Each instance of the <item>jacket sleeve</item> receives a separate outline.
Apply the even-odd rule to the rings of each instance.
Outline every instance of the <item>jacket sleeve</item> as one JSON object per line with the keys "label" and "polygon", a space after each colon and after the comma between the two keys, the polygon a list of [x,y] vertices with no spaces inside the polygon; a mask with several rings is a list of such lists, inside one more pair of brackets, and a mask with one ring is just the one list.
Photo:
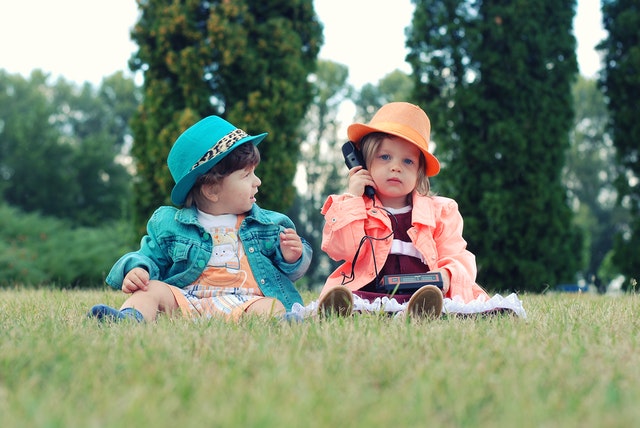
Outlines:
{"label": "jacket sleeve", "polygon": [[278,248],[275,262],[277,266],[290,280],[294,282],[304,276],[310,266],[312,258],[313,251],[311,246],[304,238],[300,237],[302,242],[302,255],[295,263],[289,263],[285,261],[280,249]]}
{"label": "jacket sleeve", "polygon": [[451,281],[448,296],[460,295],[465,301],[471,300],[476,293],[474,289],[477,272],[476,262],[474,254],[467,250],[467,243],[463,237],[463,219],[458,209],[457,203],[451,199],[441,207],[434,234],[434,238],[437,247],[438,257],[435,268],[445,268],[451,273]]}
{"label": "jacket sleeve", "polygon": [[138,251],[137,251],[124,254],[114,265],[110,271],[106,279],[106,283],[113,288],[117,289],[121,289],[124,278],[129,271],[137,267],[141,267],[149,272],[151,279],[158,278],[158,270],[155,263],[148,257]]}
{"label": "jacket sleeve", "polygon": [[[280,246],[276,246],[276,250],[272,260],[273,264],[290,280],[294,282],[304,276],[310,266],[312,260],[313,252],[311,245],[301,235],[300,237],[302,244],[302,255],[295,263],[288,263],[284,258]],[[278,226],[278,234],[286,228],[297,229],[293,221],[287,216],[278,212],[265,210],[261,210],[262,214],[267,216]]]}
{"label": "jacket sleeve", "polygon": [[106,283],[110,286],[116,289],[121,289],[124,278],[129,271],[136,267],[140,267],[148,271],[151,279],[159,279],[162,273],[161,272],[160,266],[167,263],[167,257],[162,250],[157,238],[157,232],[154,226],[157,222],[157,218],[161,216],[161,210],[156,210],[147,225],[147,233],[141,240],[140,248],[136,251],[130,252],[122,256],[114,265],[110,271],[106,279]]}
{"label": "jacket sleeve", "polygon": [[321,248],[332,259],[336,261],[351,260],[358,248],[362,237],[365,236],[365,222],[367,218],[366,208],[364,198],[345,195],[330,195],[323,206],[321,212],[325,218]]}

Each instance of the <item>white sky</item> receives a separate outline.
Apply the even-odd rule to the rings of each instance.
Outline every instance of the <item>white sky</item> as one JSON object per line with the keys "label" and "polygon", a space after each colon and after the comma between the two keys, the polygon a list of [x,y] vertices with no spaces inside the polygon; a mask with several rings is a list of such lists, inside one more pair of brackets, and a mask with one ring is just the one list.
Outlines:
{"label": "white sky", "polygon": [[[137,19],[137,6],[134,0],[0,0],[0,69],[26,76],[36,67],[56,77],[62,76],[66,79],[80,83],[88,81],[97,85],[105,77],[119,71],[129,74],[127,62],[135,47],[129,38],[129,31]],[[350,81],[357,89],[366,83],[376,84],[382,77],[398,68],[406,72],[411,71],[405,61],[404,30],[410,23],[413,7],[410,0],[315,0],[316,11],[324,26],[325,43],[320,53],[321,58],[339,62],[349,67]],[[588,77],[594,77],[600,68],[599,56],[593,47],[606,36],[602,26],[599,0],[579,0],[575,28],[578,45],[577,55],[581,73]]]}

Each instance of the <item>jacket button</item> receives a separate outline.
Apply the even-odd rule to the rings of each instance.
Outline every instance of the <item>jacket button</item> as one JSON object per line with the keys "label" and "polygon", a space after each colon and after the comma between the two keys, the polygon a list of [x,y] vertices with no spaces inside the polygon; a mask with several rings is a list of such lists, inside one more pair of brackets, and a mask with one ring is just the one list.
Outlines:
{"label": "jacket button", "polygon": [[254,247],[250,247],[249,250],[250,253],[254,253],[255,249],[254,251]]}

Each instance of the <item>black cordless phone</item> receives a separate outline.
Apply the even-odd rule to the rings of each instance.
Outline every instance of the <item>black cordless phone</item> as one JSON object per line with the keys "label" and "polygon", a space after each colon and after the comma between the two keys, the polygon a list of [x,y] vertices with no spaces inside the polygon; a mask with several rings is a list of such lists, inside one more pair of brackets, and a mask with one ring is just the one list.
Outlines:
{"label": "black cordless phone", "polygon": [[[363,166],[363,168],[366,168],[362,154],[356,147],[354,143],[349,141],[342,146],[342,150],[346,165],[349,169],[353,168],[357,166]],[[371,186],[365,186],[365,193],[369,198],[373,199],[375,194],[375,189]]]}

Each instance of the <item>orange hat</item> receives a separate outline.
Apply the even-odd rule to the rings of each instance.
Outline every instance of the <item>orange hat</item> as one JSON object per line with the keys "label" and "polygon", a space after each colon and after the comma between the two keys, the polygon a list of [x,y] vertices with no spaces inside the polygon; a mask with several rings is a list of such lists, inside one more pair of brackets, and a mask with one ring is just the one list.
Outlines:
{"label": "orange hat", "polygon": [[437,175],[440,170],[440,164],[436,157],[428,151],[430,136],[430,120],[424,111],[419,106],[404,102],[393,102],[385,105],[380,108],[368,124],[355,123],[349,126],[347,132],[349,139],[359,146],[361,139],[366,135],[375,132],[381,132],[399,137],[417,146],[424,155],[426,160],[425,174],[429,177]]}

